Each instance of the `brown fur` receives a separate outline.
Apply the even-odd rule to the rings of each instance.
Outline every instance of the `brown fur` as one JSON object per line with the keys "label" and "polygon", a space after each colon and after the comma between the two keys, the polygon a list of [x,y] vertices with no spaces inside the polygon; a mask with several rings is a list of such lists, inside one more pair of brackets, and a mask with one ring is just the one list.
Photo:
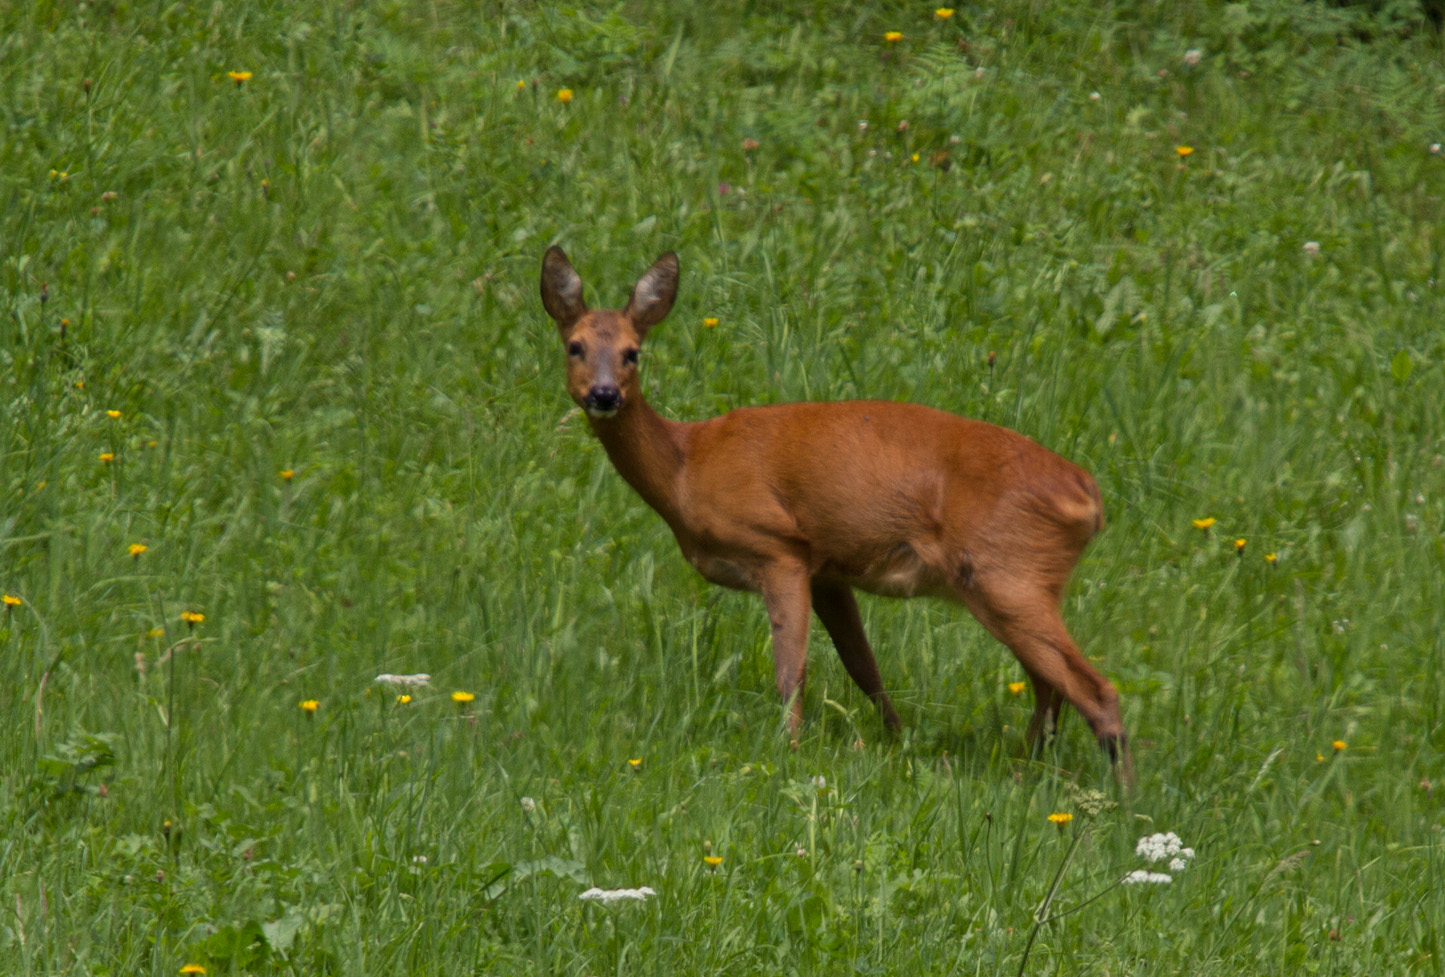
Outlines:
{"label": "brown fur", "polygon": [[[900,727],[861,624],[852,588],[889,596],[931,595],[961,602],[1018,658],[1032,682],[1037,700],[1028,733],[1032,742],[1052,731],[1064,700],[1076,706],[1127,779],[1130,762],[1115,689],[1081,654],[1061,621],[1060,604],[1069,576],[1087,542],[1104,524],[1099,492],[1090,474],[1014,431],[922,406],[880,401],[790,404],[744,408],[701,422],[670,422],[653,411],[642,396],[634,356],[649,329],[670,310],[679,278],[676,255],[666,254],[642,277],[623,311],[588,310],[581,298],[581,282],[560,248],[552,247],[543,262],[542,297],[568,348],[567,385],[621,476],[667,521],[688,561],[712,583],[762,594],[772,627],[777,686],[795,730],[801,721],[810,607],[825,625],[850,676],[876,704],[889,728]],[[600,399],[620,398],[615,409],[597,410]]]}

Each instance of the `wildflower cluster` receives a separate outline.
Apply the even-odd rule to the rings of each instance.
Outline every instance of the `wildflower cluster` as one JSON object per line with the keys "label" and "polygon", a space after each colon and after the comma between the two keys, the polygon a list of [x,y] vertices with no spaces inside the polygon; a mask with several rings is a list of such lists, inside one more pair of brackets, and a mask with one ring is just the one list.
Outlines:
{"label": "wildflower cluster", "polygon": [[[1194,850],[1184,846],[1178,835],[1173,832],[1151,834],[1140,839],[1136,845],[1136,854],[1152,864],[1168,859],[1168,868],[1173,872],[1182,871],[1195,856]],[[1169,884],[1173,877],[1166,873],[1140,869],[1130,873],[1121,880],[1121,884]]]}
{"label": "wildflower cluster", "polygon": [[644,886],[640,888],[629,888],[605,890],[597,887],[590,888],[577,897],[583,901],[595,901],[607,906],[627,902],[640,902],[658,894],[650,887]]}

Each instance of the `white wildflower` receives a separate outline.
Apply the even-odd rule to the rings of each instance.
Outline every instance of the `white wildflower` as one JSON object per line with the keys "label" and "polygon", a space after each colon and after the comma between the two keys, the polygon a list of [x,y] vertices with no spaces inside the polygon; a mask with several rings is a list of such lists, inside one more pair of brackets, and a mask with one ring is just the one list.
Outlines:
{"label": "white wildflower", "polygon": [[389,685],[400,688],[419,688],[426,687],[429,683],[430,675],[426,673],[421,673],[409,675],[400,675],[385,673],[377,676],[374,681],[379,684]]}
{"label": "white wildflower", "polygon": [[1121,880],[1121,884],[1167,884],[1172,881],[1172,877],[1164,873],[1151,872],[1141,869],[1130,873]]}
{"label": "white wildflower", "polygon": [[1428,150],[1432,155],[1441,155],[1442,151],[1442,143],[1436,142],[1429,145]]}
{"label": "white wildflower", "polygon": [[826,778],[821,774],[813,777],[810,782],[814,787],[820,791],[825,790],[827,786]]}
{"label": "white wildflower", "polygon": [[412,857],[412,862],[419,865],[428,863],[428,858],[424,855],[416,855]]}
{"label": "white wildflower", "polygon": [[865,119],[863,119],[858,121],[858,129],[861,131],[865,131],[869,129],[869,122]]}
{"label": "white wildflower", "polygon": [[1141,838],[1136,845],[1136,854],[1150,862],[1155,863],[1168,859],[1182,860],[1186,862],[1194,857],[1194,849],[1185,847],[1178,835],[1172,832],[1154,834]]}
{"label": "white wildflower", "polygon": [[1302,245],[1302,250],[1308,255],[1318,255],[1321,249],[1320,244],[1316,241],[1307,241]]}
{"label": "white wildflower", "polygon": [[523,796],[520,800],[520,804],[524,812],[530,814],[535,812],[536,808],[536,802],[531,796]]}
{"label": "white wildflower", "polygon": [[1188,864],[1187,860],[1181,857],[1176,857],[1171,859],[1168,866],[1171,871],[1181,871],[1186,868]]}
{"label": "white wildflower", "polygon": [[1193,67],[1198,65],[1202,59],[1202,52],[1197,49],[1190,49],[1185,52],[1183,56],[1183,62],[1186,66]]}
{"label": "white wildflower", "polygon": [[1094,102],[1098,102],[1101,98],[1101,94],[1097,91],[1092,91],[1088,97],[1090,101]]}
{"label": "white wildflower", "polygon": [[641,902],[657,894],[652,888],[644,886],[640,888],[632,888],[605,890],[594,887],[578,895],[579,900],[600,902],[605,906],[609,906],[619,903],[633,901]]}

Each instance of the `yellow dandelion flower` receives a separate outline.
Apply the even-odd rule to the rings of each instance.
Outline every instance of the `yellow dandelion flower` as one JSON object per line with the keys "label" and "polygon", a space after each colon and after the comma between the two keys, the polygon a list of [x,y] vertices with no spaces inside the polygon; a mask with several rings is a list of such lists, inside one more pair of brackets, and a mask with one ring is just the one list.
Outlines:
{"label": "yellow dandelion flower", "polygon": [[642,758],[637,758],[635,759],[628,759],[628,765],[635,769],[639,768],[642,763]]}
{"label": "yellow dandelion flower", "polygon": [[164,628],[160,627],[150,629],[147,633],[145,637],[152,639],[158,638],[164,636],[165,632]]}
{"label": "yellow dandelion flower", "polygon": [[207,972],[204,966],[196,963],[188,963],[180,967],[179,974],[184,975],[205,975]]}
{"label": "yellow dandelion flower", "polygon": [[718,325],[719,321],[718,317],[705,317],[702,324],[707,328],[714,328]]}
{"label": "yellow dandelion flower", "polygon": [[1236,553],[1242,557],[1245,548],[1247,544],[1247,540],[1243,538],[1236,538],[1233,544]]}
{"label": "yellow dandelion flower", "polygon": [[0,595],[0,600],[7,609],[22,606],[23,602],[21,598],[9,594]]}
{"label": "yellow dandelion flower", "polygon": [[1348,748],[1346,742],[1342,740],[1334,740],[1331,745],[1335,753],[1339,753],[1344,751]]}
{"label": "yellow dandelion flower", "polygon": [[703,858],[704,863],[711,869],[716,869],[723,861],[722,856],[706,855]]}
{"label": "yellow dandelion flower", "polygon": [[920,154],[914,152],[911,156],[911,162],[916,163],[920,161]]}
{"label": "yellow dandelion flower", "polygon": [[99,455],[99,459],[104,463],[110,463],[114,461],[115,455],[113,452],[103,452]]}
{"label": "yellow dandelion flower", "polygon": [[291,481],[294,477],[294,469],[287,469],[279,471],[279,477],[286,481]]}
{"label": "yellow dandelion flower", "polygon": [[118,419],[122,417],[122,413],[120,410],[106,410],[106,415],[111,419]]}
{"label": "yellow dandelion flower", "polygon": [[884,34],[885,43],[896,43],[902,40],[903,34],[898,31],[889,31]]}
{"label": "yellow dandelion flower", "polygon": [[473,702],[475,698],[475,694],[465,691],[458,690],[451,693],[451,697],[452,701],[461,704],[467,704]]}
{"label": "yellow dandelion flower", "polygon": [[1190,155],[1194,152],[1194,148],[1187,145],[1179,145],[1175,147],[1175,151],[1181,159]]}
{"label": "yellow dandelion flower", "polygon": [[1202,530],[1207,530],[1215,524],[1216,520],[1213,516],[1191,520],[1194,528]]}
{"label": "yellow dandelion flower", "polygon": [[412,702],[412,696],[408,694],[400,694],[396,696],[396,703],[404,705]]}
{"label": "yellow dandelion flower", "polygon": [[228,77],[238,86],[239,86],[250,80],[253,76],[252,72],[248,71],[233,71],[228,71]]}
{"label": "yellow dandelion flower", "polygon": [[1317,763],[1323,763],[1325,759],[1322,753],[1317,753],[1316,756]]}
{"label": "yellow dandelion flower", "polygon": [[564,104],[570,103],[574,97],[574,93],[572,89],[566,88],[562,88],[557,91],[556,96],[559,101]]}
{"label": "yellow dandelion flower", "polygon": [[1277,553],[1272,552],[1264,555],[1264,559],[1267,564],[1276,564],[1278,559]]}
{"label": "yellow dandelion flower", "polygon": [[148,547],[144,544],[138,543],[129,544],[128,550],[128,554],[134,558],[138,557],[147,551]]}
{"label": "yellow dandelion flower", "polygon": [[1026,689],[1026,682],[1022,681],[1017,681],[1008,684],[1007,688],[1010,693],[1014,695],[1019,695]]}
{"label": "yellow dandelion flower", "polygon": [[525,80],[518,80],[516,87],[518,91],[525,90],[526,84]]}
{"label": "yellow dandelion flower", "polygon": [[934,14],[935,18],[939,20],[947,20],[953,17],[955,10],[951,8],[942,7],[935,9]]}
{"label": "yellow dandelion flower", "polygon": [[181,619],[190,626],[193,627],[197,624],[202,623],[205,619],[205,614],[192,611],[184,611],[181,615]]}
{"label": "yellow dandelion flower", "polygon": [[316,713],[320,705],[319,700],[310,699],[299,702],[299,708],[309,714]]}
{"label": "yellow dandelion flower", "polygon": [[1062,830],[1063,826],[1069,824],[1073,819],[1072,813],[1066,812],[1057,812],[1048,815],[1048,821],[1058,826]]}

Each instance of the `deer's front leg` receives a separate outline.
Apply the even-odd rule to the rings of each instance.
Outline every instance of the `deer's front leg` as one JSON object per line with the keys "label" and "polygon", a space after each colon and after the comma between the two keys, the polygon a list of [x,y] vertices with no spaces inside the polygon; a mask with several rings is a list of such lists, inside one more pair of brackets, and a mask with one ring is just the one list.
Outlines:
{"label": "deer's front leg", "polygon": [[790,730],[795,734],[801,726],[811,605],[809,576],[805,565],[787,563],[770,566],[762,575],[761,588],[770,623],[778,691],[788,711],[787,718]]}

